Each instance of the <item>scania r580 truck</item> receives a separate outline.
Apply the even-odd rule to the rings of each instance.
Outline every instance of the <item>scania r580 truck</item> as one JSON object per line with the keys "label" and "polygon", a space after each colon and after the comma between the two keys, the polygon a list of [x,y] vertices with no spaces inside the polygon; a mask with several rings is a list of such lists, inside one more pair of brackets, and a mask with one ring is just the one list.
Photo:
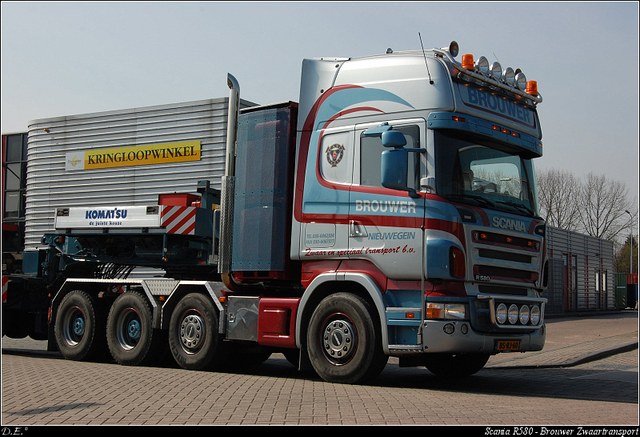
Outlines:
{"label": "scania r580 truck", "polygon": [[[461,376],[477,373],[494,353],[540,351],[545,343],[545,222],[539,217],[533,160],[542,155],[541,130],[536,107],[542,101],[535,81],[527,81],[522,72],[466,54],[457,62],[458,46],[454,41],[448,48],[388,53],[372,57],[307,59],[303,60],[299,101],[257,107],[240,100],[238,81],[230,75],[221,166],[199,180],[190,191],[167,190],[152,203],[130,199],[109,203],[118,181],[102,180],[108,194],[99,199],[92,187],[51,209],[52,229],[43,236],[36,250],[25,250],[23,274],[10,276],[3,312],[11,323],[39,321],[39,327],[21,331],[40,332],[68,359],[85,360],[109,356],[123,365],[154,364],[167,354],[185,369],[203,370],[220,366],[243,352],[263,357],[279,351],[301,369],[312,369],[327,382],[358,383],[377,377],[392,355],[403,366],[425,366],[436,375]],[[182,127],[172,128],[170,141],[155,142],[138,116],[134,139],[122,141],[120,121],[97,125],[97,114],[33,121],[29,135],[30,171],[63,155],[67,161],[57,178],[80,174],[96,183],[106,171],[135,171],[138,179],[145,170],[173,168],[156,181],[178,185],[183,178],[170,172],[187,171],[211,153],[197,135],[181,135]],[[130,185],[149,191],[153,184],[145,185],[133,178]],[[47,147],[64,147],[64,153],[45,153]],[[27,185],[27,210],[34,182]],[[72,190],[72,181],[60,193]]]}

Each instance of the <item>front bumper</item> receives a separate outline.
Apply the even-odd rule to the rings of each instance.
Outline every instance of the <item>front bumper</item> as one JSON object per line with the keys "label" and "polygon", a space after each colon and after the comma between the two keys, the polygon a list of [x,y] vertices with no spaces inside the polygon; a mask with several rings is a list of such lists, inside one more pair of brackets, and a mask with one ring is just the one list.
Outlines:
{"label": "front bumper", "polygon": [[[469,299],[469,320],[426,320],[422,328],[423,350],[430,353],[467,353],[476,352],[489,353],[539,351],[544,347],[546,336],[546,328],[544,324],[544,310],[546,299],[520,296],[495,296],[479,295]],[[536,306],[540,311],[540,319],[537,325],[505,322],[497,323],[496,308],[501,304],[531,307]]]}
{"label": "front bumper", "polygon": [[517,349],[509,350],[515,352],[538,351],[543,349],[546,337],[546,326],[542,325],[539,329],[529,333],[498,332],[494,333],[481,333],[474,331],[468,321],[431,320],[426,322],[422,329],[423,347],[424,352],[431,353],[487,353],[492,354],[502,352],[497,348],[507,342],[511,345],[518,344]]}

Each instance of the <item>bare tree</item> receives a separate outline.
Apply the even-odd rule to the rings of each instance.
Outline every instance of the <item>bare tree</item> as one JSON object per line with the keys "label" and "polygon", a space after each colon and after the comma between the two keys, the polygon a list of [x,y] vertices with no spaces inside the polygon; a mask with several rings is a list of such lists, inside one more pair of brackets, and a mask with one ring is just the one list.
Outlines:
{"label": "bare tree", "polygon": [[[590,173],[582,181],[566,170],[551,169],[537,173],[540,210],[541,214],[549,225],[563,229],[583,233],[600,239],[614,240],[618,237],[625,238],[624,231],[629,230],[632,223],[637,222],[637,206],[629,198],[628,188],[623,183]],[[628,214],[632,216],[630,221]]]}
{"label": "bare tree", "polygon": [[580,227],[580,211],[579,207],[580,181],[567,171],[561,170],[551,169],[547,171],[537,172],[538,189],[540,209],[540,213],[545,219],[549,225],[571,231],[578,231]]}
{"label": "bare tree", "polygon": [[628,199],[628,191],[624,183],[609,179],[604,176],[598,176],[593,173],[589,173],[581,187],[580,202],[582,206],[582,212],[580,219],[583,230],[586,234],[598,238],[612,240],[616,238],[623,230],[628,228],[628,221],[625,210],[634,211],[632,204]]}

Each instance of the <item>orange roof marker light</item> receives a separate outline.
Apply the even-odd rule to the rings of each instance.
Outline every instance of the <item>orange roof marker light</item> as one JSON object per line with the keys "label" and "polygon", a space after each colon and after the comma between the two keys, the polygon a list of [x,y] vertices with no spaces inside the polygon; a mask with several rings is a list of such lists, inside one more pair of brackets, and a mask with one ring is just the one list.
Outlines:
{"label": "orange roof marker light", "polygon": [[467,70],[474,70],[474,59],[472,54],[464,54],[462,57],[462,67]]}
{"label": "orange roof marker light", "polygon": [[538,95],[537,82],[538,81],[531,80],[527,82],[526,91],[526,93],[531,95],[536,96]]}

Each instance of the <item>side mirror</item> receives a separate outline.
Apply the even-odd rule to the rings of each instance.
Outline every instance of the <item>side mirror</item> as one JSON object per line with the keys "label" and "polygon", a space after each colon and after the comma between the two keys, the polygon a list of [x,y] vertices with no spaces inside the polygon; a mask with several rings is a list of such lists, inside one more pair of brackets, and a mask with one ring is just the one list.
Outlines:
{"label": "side mirror", "polygon": [[383,151],[381,157],[381,182],[384,187],[392,189],[405,191],[409,189],[406,185],[407,175],[408,151],[403,148],[395,148],[393,149]]}
{"label": "side mirror", "polygon": [[402,148],[407,144],[405,136],[401,132],[392,130],[388,130],[381,134],[382,145],[385,147]]}

